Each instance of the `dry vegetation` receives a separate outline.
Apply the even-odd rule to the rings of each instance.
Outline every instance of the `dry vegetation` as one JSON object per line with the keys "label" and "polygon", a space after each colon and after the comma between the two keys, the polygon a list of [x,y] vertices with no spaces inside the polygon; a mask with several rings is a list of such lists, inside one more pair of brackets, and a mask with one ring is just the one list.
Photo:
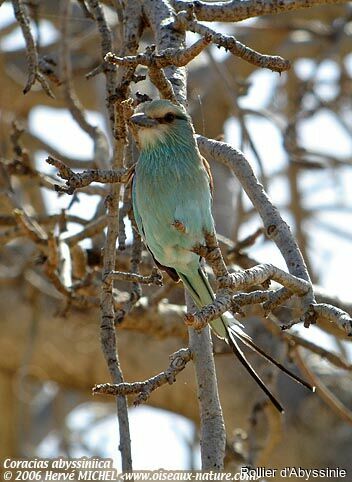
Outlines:
{"label": "dry vegetation", "polygon": [[[351,206],[336,194],[325,201],[325,188],[333,174],[335,192],[344,195],[343,176],[351,176],[351,156],[311,150],[301,143],[300,133],[304,123],[327,112],[352,142],[351,5],[340,1],[210,2],[174,0],[76,1],[0,1],[0,10],[12,4],[16,18],[0,30],[0,41],[20,27],[27,47],[0,52],[0,110],[0,285],[1,332],[0,343],[0,456],[34,455],[38,443],[55,427],[63,451],[69,454],[72,438],[64,422],[74,407],[91,398],[91,390],[116,394],[123,469],[131,468],[131,460],[126,395],[134,394],[135,400],[184,415],[201,426],[203,468],[223,467],[224,449],[223,418],[227,428],[226,463],[229,468],[245,462],[257,466],[337,466],[349,468],[352,413],[350,346],[352,330],[352,303],[340,298],[338,275],[335,293],[326,293],[319,284],[324,266],[317,268],[312,247],[320,246],[316,226],[333,231],[337,250],[351,242],[351,232],[346,225],[335,229],[324,216],[328,212],[342,212],[351,217]],[[128,218],[133,225],[129,178],[138,154],[128,128],[128,118],[134,105],[157,95],[187,105],[194,121],[199,148],[210,162],[215,180],[214,209],[222,257],[215,239],[210,237],[207,247],[199,247],[217,279],[218,297],[212,306],[186,316],[182,289],[155,268],[138,235],[129,228]],[[287,412],[285,421],[279,419],[247,377],[235,366],[219,341],[211,343],[206,322],[229,308],[243,318],[247,331],[272,354],[297,368],[317,389],[316,395],[309,394],[260,362],[257,367],[282,396]],[[38,105],[67,110],[95,145],[92,158],[74,158],[33,132],[28,117]],[[248,127],[250,119],[264,119],[278,129],[286,159],[280,171],[272,172],[256,143],[257,133]],[[276,79],[271,98],[262,110],[245,109],[240,102],[250,92],[253,72],[269,68]],[[255,243],[275,243],[286,263],[286,271],[258,261],[252,251]],[[316,325],[329,337],[331,349],[324,349],[312,334],[308,342],[293,325]],[[231,146],[223,141],[224,123],[234,116],[239,123],[241,146]],[[44,198],[45,189],[67,197],[67,208],[50,215]],[[275,207],[267,195],[278,179],[285,183],[288,203]],[[85,218],[72,214],[74,204],[96,194],[100,200]],[[88,122],[86,110],[102,111],[106,117],[106,132]],[[38,34],[38,27],[44,19],[57,31],[57,39],[48,43]],[[36,398],[48,381],[57,383],[57,391],[41,405]],[[320,67],[329,60],[333,63],[334,79],[326,81],[320,77]],[[297,66],[301,59],[310,59],[311,71],[303,79]],[[306,200],[314,186],[322,201],[313,209]],[[252,154],[259,181],[250,164],[237,147]],[[51,170],[35,161],[38,154],[44,150]],[[199,36],[185,47],[185,32],[194,32]],[[228,51],[221,59],[214,55],[213,45]],[[344,270],[350,269],[352,248],[348,246]],[[246,224],[258,226],[249,236],[242,237]],[[292,220],[291,230],[281,216]],[[213,420],[205,415],[212,406]],[[236,23],[254,17],[251,23]],[[201,336],[194,331],[205,326]],[[72,224],[80,227],[73,235]]]}

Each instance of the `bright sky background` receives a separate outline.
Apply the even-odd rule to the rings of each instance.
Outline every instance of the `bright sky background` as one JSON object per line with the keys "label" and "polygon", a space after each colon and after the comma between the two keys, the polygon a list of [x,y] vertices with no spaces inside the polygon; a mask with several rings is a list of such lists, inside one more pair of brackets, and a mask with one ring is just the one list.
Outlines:
{"label": "bright sky background", "polygon": [[[194,426],[182,417],[146,407],[130,410],[130,418],[133,447],[133,460],[136,469],[177,468],[188,468],[189,453],[185,447],[184,440],[191,440]],[[331,293],[339,293],[342,298],[351,299],[352,285],[345,268],[348,260],[352,261],[352,213],[340,212],[323,212],[323,220],[349,233],[349,241],[341,239],[325,229],[312,223],[310,229],[314,231],[314,243],[310,248],[314,265],[321,275],[321,284]],[[86,158],[93,154],[93,146],[91,140],[75,123],[65,110],[39,106],[32,111],[30,118],[30,130],[67,155]],[[343,156],[351,155],[352,149],[351,141],[327,111],[307,121],[300,131],[300,138],[305,147]],[[307,208],[338,199],[341,205],[352,207],[352,169],[346,169],[331,173],[331,177],[326,180],[326,175],[318,172],[302,174],[300,180],[302,186],[313,187],[324,178],[325,186],[324,191],[314,191],[305,198]],[[251,118],[248,122],[248,127],[261,154],[267,174],[276,171],[286,163],[286,155],[282,147],[280,135],[276,128],[265,119]],[[92,454],[96,450],[108,457],[116,454],[116,416],[109,416],[87,430],[84,440]],[[281,77],[269,71],[259,71],[251,77],[253,84],[248,95],[240,100],[241,105],[255,109],[264,107],[276,82],[281,82],[285,74]],[[283,260],[277,249],[270,243],[257,243],[251,252],[259,261],[272,263],[285,269]],[[69,418],[69,426],[79,432],[92,425],[92,406],[88,404],[76,409]],[[88,218],[92,216],[97,198],[81,195],[81,203],[74,203],[73,213]],[[287,201],[286,181],[278,179],[272,186],[270,195],[274,203],[280,206]],[[51,212],[56,212],[70,203],[71,198],[64,196],[58,197],[56,193],[45,190],[46,199]],[[19,28],[0,44],[0,49],[7,50],[15,49],[24,46]],[[39,454],[43,456],[54,455],[57,451],[57,439],[53,433],[40,445]],[[226,124],[226,138],[235,146],[240,146],[239,131],[237,121],[233,119]],[[325,81],[333,78],[336,72],[333,62],[327,61],[322,64],[319,74]],[[42,38],[49,43],[55,39],[56,34],[49,22],[45,21],[41,23]],[[12,17],[12,8],[7,4],[3,4],[0,11],[0,27],[6,25]],[[88,112],[88,121],[105,129],[102,114],[95,112]],[[302,78],[308,75],[313,63],[303,59],[297,67]],[[260,224],[257,220],[245,225],[241,235],[249,234]],[[56,172],[44,163],[45,152],[38,154],[38,168]],[[317,336],[317,328],[308,331],[303,329],[302,334],[308,337]],[[328,337],[318,334],[321,345],[330,346]],[[343,186],[338,193],[334,186],[338,176]],[[256,162],[251,153],[245,151],[255,170]],[[87,455],[76,447],[75,456]],[[116,467],[119,467],[119,457],[115,456]],[[290,222],[286,212],[281,211],[285,218]],[[328,91],[320,95],[330,95]],[[103,416],[106,408],[101,408]],[[352,55],[350,65],[352,69]],[[71,229],[78,229],[72,225]]]}

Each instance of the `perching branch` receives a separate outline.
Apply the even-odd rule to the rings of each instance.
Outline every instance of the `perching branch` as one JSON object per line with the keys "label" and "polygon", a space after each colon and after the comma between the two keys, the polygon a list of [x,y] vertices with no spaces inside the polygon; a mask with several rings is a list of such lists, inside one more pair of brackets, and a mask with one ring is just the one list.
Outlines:
{"label": "perching branch", "polygon": [[[287,223],[285,223],[276,207],[275,208],[271,202],[256,178],[250,165],[241,152],[229,145],[218,141],[207,139],[201,136],[197,136],[197,140],[200,150],[205,157],[213,158],[229,167],[238,180],[262,219],[267,236],[274,241],[284,258],[289,271],[291,273],[297,277],[310,282],[310,278],[304,260],[300,251]],[[311,290],[302,299],[302,312],[307,317],[307,309],[310,304],[314,303],[314,297]]]}

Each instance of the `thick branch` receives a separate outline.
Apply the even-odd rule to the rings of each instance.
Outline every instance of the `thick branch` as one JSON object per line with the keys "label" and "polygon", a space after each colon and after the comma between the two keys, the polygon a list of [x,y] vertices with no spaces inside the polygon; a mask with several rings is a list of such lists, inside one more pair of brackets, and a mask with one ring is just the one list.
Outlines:
{"label": "thick branch", "polygon": [[172,4],[177,11],[186,10],[191,4],[194,12],[199,20],[206,21],[237,22],[245,19],[264,15],[268,15],[302,9],[322,5],[347,3],[343,0],[282,0],[278,2],[277,0],[234,0],[210,3],[198,0],[191,2],[184,0],[172,0]]}
{"label": "thick branch", "polygon": [[[309,275],[301,253],[288,225],[284,221],[276,207],[270,201],[262,186],[256,178],[250,165],[242,153],[228,144],[217,141],[207,139],[201,136],[197,136],[197,140],[200,150],[205,157],[212,158],[228,166],[237,178],[256,209],[261,217],[266,231],[266,235],[275,242],[283,256],[287,265],[289,272],[297,277],[310,282]],[[306,301],[307,306],[314,301],[309,295]]]}
{"label": "thick branch", "polygon": [[[212,347],[209,329],[207,326],[201,333],[196,333],[193,328],[189,328],[190,347],[194,356],[194,364],[197,380],[197,387],[201,419],[201,453],[203,469],[221,469],[223,465],[226,438],[223,417],[218,392],[216,375],[212,351]],[[153,1],[149,0],[144,0],[144,10],[155,36],[158,50],[162,51],[171,47],[181,49],[185,48],[185,32],[175,27],[176,20],[175,14],[168,1],[164,0]],[[186,72],[184,68],[171,66],[164,69],[166,77],[173,87],[176,100],[181,104],[186,105],[187,92],[186,87]],[[186,292],[187,307],[188,311],[191,306],[191,301]]]}
{"label": "thick branch", "polygon": [[325,304],[314,304],[311,308],[313,311],[315,316],[324,318],[331,322],[335,323],[339,326],[346,332],[348,336],[352,336],[352,319],[347,313],[342,310],[331,305]]}
{"label": "thick branch", "polygon": [[[223,415],[219,397],[211,336],[209,327],[206,327],[200,331],[196,331],[193,327],[189,327],[189,345],[192,352],[197,382],[197,389],[201,422],[201,448],[202,470],[223,470],[224,456],[226,441],[226,436]],[[188,315],[194,308],[194,303],[186,291],[186,302]]]}
{"label": "thick branch", "polygon": [[268,280],[273,280],[288,288],[291,292],[301,296],[305,295],[311,288],[310,283],[285,272],[278,268],[270,264],[262,264],[246,270],[242,270],[231,274],[229,276],[218,279],[219,284],[221,288],[230,288],[234,291],[240,291],[249,288],[254,285],[258,285],[262,284]]}

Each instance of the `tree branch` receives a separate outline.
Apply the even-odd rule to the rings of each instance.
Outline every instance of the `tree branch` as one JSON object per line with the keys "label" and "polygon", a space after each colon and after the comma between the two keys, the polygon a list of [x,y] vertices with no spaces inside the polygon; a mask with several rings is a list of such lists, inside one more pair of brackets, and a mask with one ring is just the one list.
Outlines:
{"label": "tree branch", "polygon": [[169,367],[164,371],[142,382],[111,384],[106,383],[97,385],[92,390],[93,394],[121,395],[125,396],[133,394],[138,394],[134,401],[135,406],[146,402],[153,392],[158,388],[166,384],[172,384],[176,382],[176,376],[185,368],[187,363],[191,360],[192,356],[191,350],[188,348],[183,348],[169,356],[170,362]]}
{"label": "tree branch", "polygon": [[348,423],[352,425],[352,411],[347,408],[328,388],[320,379],[309,367],[302,356],[299,348],[296,348],[294,351],[295,360],[299,368],[302,372],[308,379],[316,388],[317,393],[324,402],[331,407],[334,412],[341,418]]}
{"label": "tree branch", "polygon": [[64,192],[71,195],[78,189],[88,186],[93,182],[107,183],[109,184],[129,182],[129,171],[123,167],[108,170],[106,169],[92,169],[86,170],[80,173],[75,173],[63,162],[50,156],[46,160],[47,163],[55,167],[59,170],[58,176],[65,180],[67,188],[56,184],[55,189],[60,192]]}
{"label": "tree branch", "polygon": [[63,0],[60,7],[61,17],[61,33],[60,54],[60,66],[61,80],[65,98],[68,108],[73,118],[82,129],[85,132],[90,136],[94,144],[94,160],[96,165],[101,168],[108,166],[109,158],[109,145],[108,140],[103,131],[96,126],[92,126],[87,119],[82,105],[74,90],[72,78],[72,71],[70,53],[69,47],[70,39],[68,26],[71,13],[71,4],[70,0]]}
{"label": "tree branch", "polygon": [[[113,183],[110,189],[110,193],[107,204],[107,232],[104,249],[103,270],[103,283],[101,297],[101,340],[103,352],[114,384],[123,383],[123,375],[121,370],[117,348],[117,341],[114,326],[115,315],[112,279],[105,279],[106,275],[114,270],[116,261],[116,243],[119,227],[119,208],[120,186]],[[121,67],[116,78],[114,66],[108,64],[104,70],[106,81],[106,100],[109,113],[111,129],[115,139],[114,152],[112,163],[112,168],[122,173],[124,162],[125,146],[127,141],[126,134],[126,126],[123,103],[128,96],[129,86],[134,74],[134,69]],[[128,0],[125,5],[122,36],[123,40],[123,54],[134,54],[137,49],[140,35],[141,11],[140,6],[132,0]],[[119,445],[122,461],[122,471],[132,471],[131,445],[126,396],[118,395],[116,399],[120,438]],[[97,24],[101,37],[102,58],[112,50],[112,36],[106,20],[102,6],[97,0],[87,0]]]}
{"label": "tree branch", "polygon": [[260,68],[267,68],[273,71],[280,72],[287,71],[290,67],[290,62],[279,56],[266,55],[258,52],[250,48],[239,41],[235,37],[219,33],[205,25],[198,23],[194,15],[189,16],[188,12],[180,12],[177,17],[178,22],[182,28],[201,35],[203,39],[225,49],[234,55]]}
{"label": "tree branch", "polygon": [[28,77],[27,82],[23,90],[24,95],[30,91],[36,80],[38,80],[46,94],[54,99],[54,95],[52,92],[48,83],[43,75],[40,71],[39,66],[38,54],[36,44],[32,34],[28,16],[22,0],[12,0],[13,8],[15,16],[21,28],[26,45],[28,64]]}
{"label": "tree branch", "polygon": [[264,15],[268,15],[280,13],[323,5],[347,3],[343,0],[283,0],[279,2],[275,0],[264,0],[260,1],[252,0],[234,0],[214,2],[210,3],[198,0],[191,2],[184,0],[170,0],[176,11],[186,10],[190,5],[194,10],[194,12],[199,20],[204,21],[235,22],[250,18]]}
{"label": "tree branch", "polygon": [[[201,153],[206,157],[213,158],[219,162],[226,165],[233,173],[241,184],[256,210],[262,218],[265,230],[267,236],[274,241],[284,258],[289,271],[293,275],[310,283],[310,278],[304,260],[295,240],[288,225],[284,221],[276,207],[270,201],[262,186],[258,181],[255,176],[250,165],[242,153],[228,144],[203,137],[198,135],[197,140]],[[311,291],[304,300],[307,306],[314,301]]]}
{"label": "tree branch", "polygon": [[[197,388],[201,419],[201,446],[202,466],[204,470],[212,468],[222,469],[225,451],[226,436],[221,406],[219,400],[217,382],[209,329],[207,326],[202,332],[196,333],[193,328],[189,328],[190,348],[194,357],[194,365],[197,381]],[[185,32],[177,28],[177,21],[175,13],[166,0],[144,0],[144,10],[154,34],[158,50],[162,51],[169,48],[184,49],[185,45]],[[165,76],[172,85],[177,102],[187,105],[186,74],[184,67],[169,66],[165,68]],[[191,301],[186,292],[187,310],[191,307]]]}
{"label": "tree branch", "polygon": [[160,272],[157,268],[154,268],[150,276],[143,276],[138,274],[118,271],[113,271],[106,276],[105,279],[106,280],[111,278],[113,280],[123,281],[135,283],[150,285],[152,284],[158,286],[162,286],[162,276]]}
{"label": "tree branch", "polygon": [[[219,397],[214,359],[213,354],[213,346],[210,332],[210,328],[207,326],[200,331],[196,331],[193,327],[188,327],[189,339],[189,346],[193,355],[193,361],[195,369],[201,423],[200,427],[201,435],[201,448],[202,470],[222,470],[224,465],[224,457],[226,442],[226,434],[222,410]],[[194,303],[186,291],[186,297],[187,315],[194,310]]]}

